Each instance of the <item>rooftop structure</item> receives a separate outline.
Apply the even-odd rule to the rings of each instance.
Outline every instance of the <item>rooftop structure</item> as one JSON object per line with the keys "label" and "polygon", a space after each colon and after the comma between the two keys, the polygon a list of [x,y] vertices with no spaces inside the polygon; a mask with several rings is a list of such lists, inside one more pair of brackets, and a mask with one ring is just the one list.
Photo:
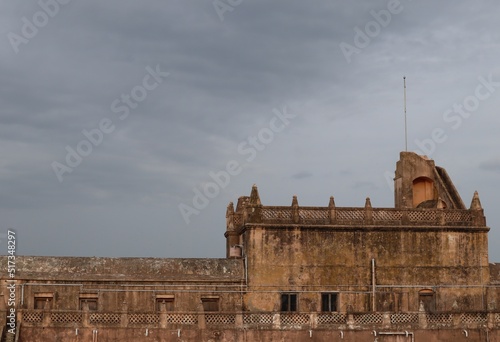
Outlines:
{"label": "rooftop structure", "polygon": [[[325,207],[300,206],[298,198],[294,195],[289,206],[267,206],[262,204],[257,185],[252,187],[250,196],[240,196],[235,207],[231,202],[226,209],[226,259],[95,258],[35,257],[16,257],[17,272],[14,280],[2,275],[0,309],[7,324],[11,308],[15,308],[16,323],[15,332],[19,341],[123,341],[267,341],[275,340],[306,341],[439,341],[455,339],[482,341],[500,339],[500,310],[497,306],[500,292],[500,266],[488,262],[488,228],[478,193],[471,194],[470,207],[466,207],[446,171],[427,158],[410,152],[402,152],[395,173],[395,208],[374,208],[368,197],[363,207],[337,207],[333,197],[325,199]],[[8,300],[13,283],[16,290],[15,306],[11,306]],[[8,257],[1,257],[1,267],[7,269]],[[3,337],[10,336],[5,325]]]}

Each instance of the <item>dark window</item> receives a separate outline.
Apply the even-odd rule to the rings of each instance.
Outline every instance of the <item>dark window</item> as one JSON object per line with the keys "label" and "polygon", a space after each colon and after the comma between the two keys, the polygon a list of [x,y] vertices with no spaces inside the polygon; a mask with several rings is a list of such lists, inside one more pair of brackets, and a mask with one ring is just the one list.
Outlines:
{"label": "dark window", "polygon": [[435,295],[434,291],[430,290],[423,290],[419,291],[419,306],[423,305],[423,309],[427,312],[434,312],[436,309],[436,304]]}
{"label": "dark window", "polygon": [[376,293],[376,311],[380,311],[385,312],[394,311],[394,293],[390,292],[383,292],[381,291]]}
{"label": "dark window", "polygon": [[291,294],[287,293],[289,294],[282,294],[281,297],[281,311],[286,312],[293,312],[297,311],[297,294]]}
{"label": "dark window", "polygon": [[219,299],[217,298],[203,298],[201,299],[204,311],[219,311]]}
{"label": "dark window", "polygon": [[156,301],[156,310],[160,312],[165,311],[174,311],[174,298],[157,298]]}
{"label": "dark window", "polygon": [[321,311],[326,312],[333,312],[337,311],[337,293],[324,293],[322,294],[321,295]]}
{"label": "dark window", "polygon": [[34,309],[40,310],[43,309],[51,309],[52,299],[52,297],[35,297],[34,300]]}
{"label": "dark window", "polygon": [[80,301],[80,310],[97,311],[97,298],[81,298]]}

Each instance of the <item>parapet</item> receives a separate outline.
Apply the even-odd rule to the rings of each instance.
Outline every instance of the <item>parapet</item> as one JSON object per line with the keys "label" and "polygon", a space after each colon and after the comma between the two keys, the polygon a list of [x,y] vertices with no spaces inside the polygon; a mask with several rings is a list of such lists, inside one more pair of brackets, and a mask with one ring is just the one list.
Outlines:
{"label": "parapet", "polygon": [[489,231],[480,201],[478,193],[475,192],[468,210],[464,204],[458,192],[445,169],[435,165],[434,161],[424,156],[411,152],[401,152],[400,159],[397,163],[395,174],[395,208],[372,208],[371,200],[366,198],[364,207],[337,207],[332,195],[327,207],[309,207],[299,206],[297,195],[293,197],[291,206],[266,206],[262,205],[257,186],[253,184],[250,196],[239,197],[236,212],[230,204],[227,216],[227,231],[240,232],[246,224],[277,225],[330,226],[344,229],[363,228],[379,229],[401,227],[417,229],[454,229],[483,228]]}
{"label": "parapet", "polygon": [[233,215],[233,226],[237,231],[244,228],[245,224],[258,223],[264,225],[275,225],[332,226],[342,227],[347,229],[367,227],[377,228],[402,226],[407,227],[415,227],[420,229],[447,228],[454,227],[458,229],[476,227],[486,228],[486,221],[484,217],[482,207],[474,205],[480,200],[476,192],[473,198],[470,209],[419,208],[373,208],[370,199],[366,198],[364,207],[336,207],[332,196],[330,200],[329,205],[325,207],[302,207],[298,205],[298,200],[295,195],[290,206],[265,206],[261,205],[257,208],[248,203],[245,207],[241,206]]}

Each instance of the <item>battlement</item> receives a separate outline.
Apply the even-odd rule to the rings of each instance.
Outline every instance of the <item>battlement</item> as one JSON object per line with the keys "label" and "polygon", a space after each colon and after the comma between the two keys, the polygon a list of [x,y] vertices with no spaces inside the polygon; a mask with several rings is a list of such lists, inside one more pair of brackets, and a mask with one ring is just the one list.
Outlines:
{"label": "battlement", "polygon": [[477,193],[474,194],[470,209],[417,208],[372,208],[370,199],[366,198],[365,207],[336,207],[332,196],[328,207],[300,207],[296,196],[293,197],[292,206],[261,206],[257,188],[254,184],[252,191],[252,196],[241,198],[235,212],[232,203],[228,206],[227,217],[227,231],[238,231],[248,224],[283,225],[322,226],[334,226],[347,229],[358,228],[369,228],[398,227],[429,230],[439,228],[451,229],[449,228],[460,229],[469,228],[489,230]]}
{"label": "battlement", "polygon": [[253,212],[251,207],[246,208],[234,214],[234,226],[236,230],[241,229],[245,224],[254,223],[285,225],[295,224],[304,225],[325,226],[330,225],[354,227],[373,226],[405,226],[416,227],[420,226],[431,227],[487,227],[484,217],[473,210],[449,209],[406,209],[380,208],[338,207],[334,208],[324,207],[299,207],[295,208],[286,206],[264,206]]}
{"label": "battlement", "polygon": [[256,185],[253,186],[250,196],[243,196],[238,199],[236,212],[232,203],[228,205],[226,216],[227,222],[226,237],[232,236],[231,241],[236,242],[236,235],[246,226],[251,224],[276,225],[299,225],[303,227],[327,227],[339,229],[393,229],[397,227],[406,230],[410,229],[417,230],[466,230],[471,228],[488,231],[483,209],[477,192],[474,193],[469,210],[465,206],[452,181],[445,169],[435,165],[434,161],[425,156],[421,156],[411,152],[401,152],[400,159],[397,163],[395,174],[395,208],[373,208],[370,199],[366,198],[364,207],[336,207],[332,196],[327,207],[315,207],[299,206],[297,196],[293,196],[291,206],[263,206]]}

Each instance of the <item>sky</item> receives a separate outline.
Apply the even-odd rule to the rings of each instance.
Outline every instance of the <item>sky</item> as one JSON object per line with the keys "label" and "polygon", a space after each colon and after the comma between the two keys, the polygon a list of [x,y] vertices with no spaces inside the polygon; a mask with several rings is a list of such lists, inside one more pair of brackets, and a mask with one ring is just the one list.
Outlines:
{"label": "sky", "polygon": [[500,261],[500,211],[496,209],[500,179],[500,114],[500,30],[498,1],[388,1],[210,0],[204,1],[56,0],[25,1],[3,0],[0,5],[0,230],[5,254],[7,229],[16,231],[17,255],[136,257],[225,257],[225,216],[228,203],[250,193],[252,185],[257,184],[263,205],[290,205],[294,194],[301,206],[326,206],[333,195],[337,206],[363,206],[369,196],[374,207],[393,207],[392,179],[400,152],[405,150],[403,75],[406,79],[408,150],[427,155],[447,170],[467,206],[477,189],[491,230],[489,234],[490,261]]}

